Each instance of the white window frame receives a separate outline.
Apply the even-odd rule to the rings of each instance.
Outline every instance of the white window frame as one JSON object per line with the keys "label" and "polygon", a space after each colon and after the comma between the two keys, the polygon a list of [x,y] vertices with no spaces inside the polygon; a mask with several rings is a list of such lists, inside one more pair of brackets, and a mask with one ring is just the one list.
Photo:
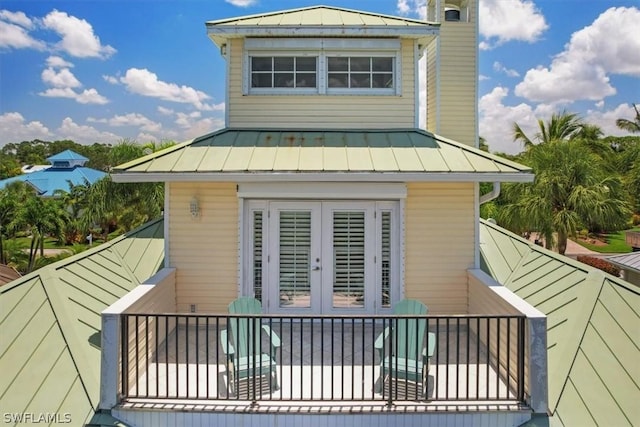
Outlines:
{"label": "white window frame", "polygon": [[[402,56],[400,39],[392,39],[371,40],[363,39],[298,39],[294,38],[284,40],[250,38],[245,40],[243,59],[243,95],[356,95],[401,96]],[[251,88],[251,57],[274,57],[276,56],[300,56],[317,58],[316,79],[316,88]],[[328,88],[328,57],[389,57],[393,59],[393,88]]]}

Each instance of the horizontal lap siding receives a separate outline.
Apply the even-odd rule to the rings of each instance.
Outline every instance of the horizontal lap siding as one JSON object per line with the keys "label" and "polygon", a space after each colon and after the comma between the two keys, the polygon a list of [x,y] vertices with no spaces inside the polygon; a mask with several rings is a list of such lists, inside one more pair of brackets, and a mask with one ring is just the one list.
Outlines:
{"label": "horizontal lap siding", "polygon": [[408,192],[405,209],[405,297],[421,299],[429,308],[430,313],[458,314],[467,312],[467,269],[472,268],[474,264],[474,183],[418,183],[408,185]]}
{"label": "horizontal lap siding", "polygon": [[415,110],[414,61],[413,41],[405,40],[402,45],[402,96],[310,95],[242,95],[242,64],[243,60],[242,47],[242,40],[232,40],[231,63],[229,78],[229,126],[243,128],[320,128],[324,129],[341,128],[399,128],[414,127]]}
{"label": "horizontal lap siding", "polygon": [[465,144],[474,145],[476,133],[477,85],[477,75],[475,29],[475,23],[459,23],[445,22],[441,29],[439,93],[440,91],[439,114],[439,134]]}
{"label": "horizontal lap siding", "polygon": [[[468,313],[475,315],[517,315],[521,314],[518,310],[494,292],[489,287],[469,273],[469,306]],[[518,338],[517,319],[509,321],[503,318],[500,322],[500,345],[501,349],[499,362],[501,378],[504,380],[508,375],[511,379],[510,386],[515,386],[517,379]],[[497,321],[491,320],[490,335],[491,342],[488,346],[495,361],[498,356],[497,347],[498,343],[496,338],[498,334]],[[526,391],[529,387],[528,376],[528,350],[525,349],[525,374],[524,381]],[[486,346],[486,323],[482,322],[480,336],[482,341]],[[470,328],[475,334],[479,334],[473,322]],[[509,344],[509,359],[507,359],[507,344]],[[506,326],[510,321],[510,327]],[[506,340],[509,334],[509,341]],[[528,346],[527,341],[524,346]]]}
{"label": "horizontal lap siding", "polygon": [[[236,185],[232,183],[171,183],[169,191],[169,250],[171,267],[176,267],[176,298],[178,311],[189,311],[191,304],[195,304],[197,312],[226,312],[228,303],[237,297],[238,267],[238,201],[236,193]],[[198,198],[200,210],[199,217],[192,219],[189,208],[190,201],[194,196]]]}

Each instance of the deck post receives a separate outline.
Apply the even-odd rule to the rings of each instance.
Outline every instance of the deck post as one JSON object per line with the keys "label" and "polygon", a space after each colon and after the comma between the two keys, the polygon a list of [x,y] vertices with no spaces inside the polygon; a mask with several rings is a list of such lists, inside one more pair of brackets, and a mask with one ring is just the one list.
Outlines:
{"label": "deck post", "polygon": [[119,368],[120,330],[120,314],[116,313],[108,313],[102,312],[101,352],[100,395],[99,409],[110,409],[117,405],[119,400],[119,392],[118,388],[120,375],[119,374]]}

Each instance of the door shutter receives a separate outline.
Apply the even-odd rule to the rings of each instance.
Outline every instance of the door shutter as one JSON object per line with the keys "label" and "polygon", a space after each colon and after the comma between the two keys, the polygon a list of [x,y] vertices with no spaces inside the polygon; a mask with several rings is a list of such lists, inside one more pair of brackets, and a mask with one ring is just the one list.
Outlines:
{"label": "door shutter", "polygon": [[279,263],[279,275],[280,305],[294,305],[300,307],[310,307],[310,268],[311,236],[311,211],[281,211],[279,217],[279,252],[280,256]]}
{"label": "door shutter", "polygon": [[333,269],[333,306],[337,308],[360,307],[364,306],[365,252],[365,212],[339,212],[333,212],[333,258],[334,262]]}

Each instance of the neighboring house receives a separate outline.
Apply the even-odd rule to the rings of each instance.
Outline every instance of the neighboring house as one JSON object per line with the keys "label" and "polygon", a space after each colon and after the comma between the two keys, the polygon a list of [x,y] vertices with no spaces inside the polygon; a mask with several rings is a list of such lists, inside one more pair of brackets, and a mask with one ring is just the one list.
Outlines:
{"label": "neighboring house", "polygon": [[538,246],[486,221],[480,221],[480,245],[483,270],[492,276],[498,287],[504,287],[547,315],[547,334],[549,415],[536,415],[527,426],[533,427],[564,426],[628,426],[637,425],[640,415],[638,403],[640,396],[640,292],[638,287],[591,267]]}
{"label": "neighboring house", "polygon": [[636,285],[640,286],[640,252],[636,251],[631,253],[612,256],[606,257],[607,260],[621,269],[623,273],[623,278],[627,281]]}
{"label": "neighboring house", "polygon": [[30,184],[36,191],[39,196],[48,197],[53,197],[58,190],[68,192],[71,185],[92,184],[104,177],[107,173],[83,166],[90,160],[70,150],[66,150],[62,152],[52,156],[46,159],[52,164],[50,166],[26,173],[0,181],[0,189],[13,182],[20,181]]}

